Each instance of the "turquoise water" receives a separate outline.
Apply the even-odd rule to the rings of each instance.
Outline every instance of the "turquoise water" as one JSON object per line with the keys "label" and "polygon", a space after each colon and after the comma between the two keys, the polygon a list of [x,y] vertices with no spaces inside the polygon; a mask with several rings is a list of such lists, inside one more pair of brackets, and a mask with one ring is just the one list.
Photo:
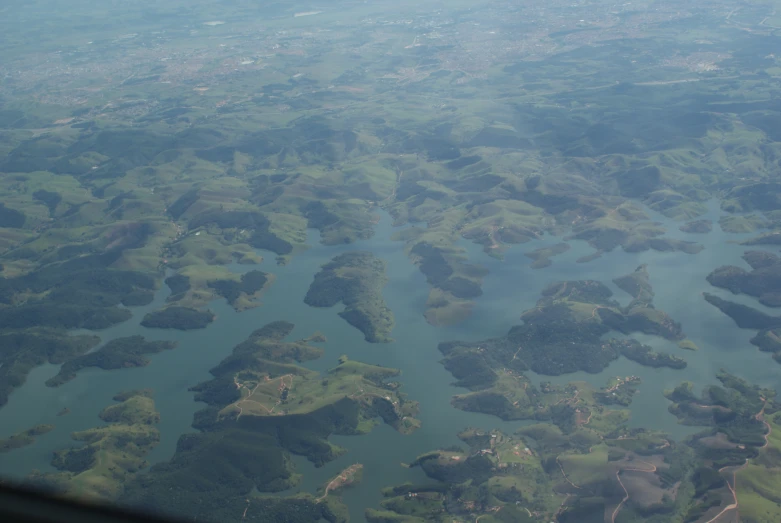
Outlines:
{"label": "turquoise water", "polygon": [[[47,388],[43,383],[57,372],[57,366],[47,365],[34,369],[24,386],[14,392],[0,414],[0,438],[42,423],[53,423],[56,430],[38,438],[34,445],[0,456],[0,475],[22,477],[33,469],[48,471],[52,451],[72,444],[69,433],[101,424],[97,416],[117,392],[137,388],[154,388],[157,407],[161,413],[161,443],[148,457],[152,463],[171,458],[180,435],[191,431],[192,414],[201,408],[188,388],[211,377],[208,372],[255,329],[274,320],[288,320],[297,324],[291,338],[298,339],[320,330],[328,337],[323,358],[305,365],[318,371],[332,368],[343,353],[350,358],[402,369],[403,391],[420,402],[422,429],[407,437],[382,424],[364,436],[333,436],[332,441],[348,449],[347,453],[319,470],[299,457],[295,461],[305,480],[298,489],[311,492],[349,464],[359,462],[365,465],[363,484],[344,493],[354,521],[361,521],[365,507],[377,507],[382,486],[423,479],[420,471],[399,466],[426,451],[457,443],[456,433],[468,426],[511,431],[523,424],[456,410],[449,405],[451,396],[462,391],[450,385],[453,380],[439,362],[438,342],[451,339],[474,340],[503,335],[526,309],[533,307],[542,289],[550,282],[566,279],[597,279],[609,284],[622,303],[629,299],[609,281],[647,263],[656,295],[655,305],[683,324],[684,331],[701,349],[697,352],[682,351],[673,343],[656,337],[634,336],[657,349],[677,353],[689,362],[687,370],[651,369],[621,358],[599,375],[578,373],[552,378],[529,373],[533,381],[565,382],[582,379],[601,387],[610,376],[634,374],[644,379],[633,405],[632,424],[666,430],[675,438],[682,438],[693,429],[678,425],[661,393],[683,380],[693,381],[697,388],[715,381],[715,373],[720,367],[761,385],[781,388],[781,366],[748,342],[754,331],[738,329],[732,321],[702,299],[703,290],[764,309],[748,297],[736,297],[709,285],[704,276],[722,264],[747,265],[739,258],[746,249],[731,242],[743,236],[723,233],[717,226],[707,235],[689,234],[677,230],[679,224],[649,211],[654,220],[664,223],[671,237],[695,240],[706,246],[698,255],[653,252],[628,253],[618,250],[583,265],[574,261],[593,250],[584,242],[571,241],[572,250],[554,258],[552,267],[534,271],[524,252],[562,240],[552,236],[508,249],[502,261],[487,256],[479,246],[462,242],[470,261],[490,269],[472,316],[459,326],[445,328],[428,326],[423,317],[428,290],[425,279],[403,252],[402,244],[389,239],[394,231],[390,218],[384,213],[373,238],[353,245],[320,246],[316,232],[311,232],[307,242],[313,247],[283,267],[274,266],[272,254],[259,267],[278,276],[264,296],[260,307],[236,314],[223,300],[210,304],[218,319],[205,330],[186,332],[151,330],[138,326],[143,315],[163,304],[169,292],[164,287],[149,306],[134,308],[131,321],[99,333],[103,340],[140,333],[149,338],[179,341],[178,348],[152,356],[148,367],[108,371],[88,369],[60,388]],[[350,250],[369,250],[387,261],[389,282],[383,293],[396,318],[395,342],[373,345],[336,315],[342,308],[314,309],[302,302],[315,271],[335,255]],[[705,217],[717,221],[720,212],[714,201]],[[65,406],[72,412],[64,417],[55,416]],[[238,272],[256,267],[232,266]]]}

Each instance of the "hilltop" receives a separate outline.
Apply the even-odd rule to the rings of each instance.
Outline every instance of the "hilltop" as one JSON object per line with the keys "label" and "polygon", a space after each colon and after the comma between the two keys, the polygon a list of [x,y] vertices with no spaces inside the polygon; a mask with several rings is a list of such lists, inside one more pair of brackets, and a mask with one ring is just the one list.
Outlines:
{"label": "hilltop", "polygon": [[156,341],[147,341],[143,336],[131,336],[111,340],[97,350],[81,356],[76,357],[65,362],[60,368],[58,374],[46,382],[47,386],[54,387],[59,386],[75,378],[77,374],[81,369],[89,367],[98,367],[104,370],[146,366],[150,360],[144,356],[148,354],[152,354],[172,349],[176,346],[176,342]]}

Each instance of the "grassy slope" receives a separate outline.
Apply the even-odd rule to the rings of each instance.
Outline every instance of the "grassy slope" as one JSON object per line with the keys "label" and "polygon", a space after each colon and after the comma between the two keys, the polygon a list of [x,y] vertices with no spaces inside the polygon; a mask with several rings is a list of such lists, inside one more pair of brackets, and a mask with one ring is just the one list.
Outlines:
{"label": "grassy slope", "polygon": [[[159,414],[155,409],[153,400],[144,390],[116,397],[122,401],[103,410],[100,416],[110,424],[73,433],[73,439],[84,443],[83,447],[56,451],[53,465],[66,470],[76,466],[77,471],[42,475],[34,479],[54,484],[56,488],[64,490],[68,495],[83,499],[115,499],[127,481],[147,464],[143,457],[159,442],[159,430],[154,426],[159,420]],[[89,458],[80,457],[87,451]]]}
{"label": "grassy slope", "polygon": [[742,519],[748,523],[768,523],[781,520],[781,475],[781,429],[777,415],[774,420],[768,420],[772,430],[768,440],[768,446],[759,451],[759,456],[750,461],[748,465],[736,474],[737,495]]}

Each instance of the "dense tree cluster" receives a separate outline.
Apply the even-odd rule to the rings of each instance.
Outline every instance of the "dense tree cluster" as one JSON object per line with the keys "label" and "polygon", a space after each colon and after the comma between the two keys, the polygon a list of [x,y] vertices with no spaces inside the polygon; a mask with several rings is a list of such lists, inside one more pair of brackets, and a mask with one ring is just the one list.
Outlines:
{"label": "dense tree cluster", "polygon": [[303,301],[307,304],[316,307],[330,307],[340,302],[345,305],[345,310],[339,313],[340,316],[363,333],[368,342],[382,342],[389,341],[389,336],[394,324],[393,313],[384,302],[382,291],[387,281],[385,273],[385,262],[368,252],[353,251],[339,255],[323,266],[316,275]]}
{"label": "dense tree cluster", "polygon": [[722,266],[710,273],[707,278],[709,283],[717,287],[726,289],[735,294],[741,293],[756,297],[763,304],[772,307],[781,306],[781,258],[772,253],[757,251],[749,251],[743,256],[753,268],[750,272],[739,267],[733,266]]}
{"label": "dense tree cluster", "polygon": [[165,341],[148,341],[139,335],[129,337],[119,338],[108,341],[104,346],[93,352],[67,360],[61,367],[57,375],[47,381],[47,386],[56,387],[76,377],[78,371],[87,367],[97,367],[105,370],[132,367],[146,366],[150,362],[144,355],[151,354],[174,348],[177,343]]}
{"label": "dense tree cluster", "polygon": [[215,316],[210,310],[202,311],[186,307],[172,306],[164,309],[146,314],[142,320],[141,325],[148,328],[169,328],[181,330],[188,330],[205,328],[214,320]]}
{"label": "dense tree cluster", "polygon": [[29,445],[35,442],[35,437],[49,432],[54,429],[54,425],[45,425],[38,425],[19,433],[4,439],[0,439],[0,453],[3,453]]}
{"label": "dense tree cluster", "polygon": [[740,328],[765,330],[781,327],[781,317],[772,316],[751,307],[738,303],[723,299],[715,295],[708,293],[703,294],[706,301],[718,308],[725,314],[734,320]]}
{"label": "dense tree cluster", "polygon": [[221,280],[213,280],[208,282],[208,286],[214,289],[216,293],[225,298],[232,306],[242,294],[251,295],[261,290],[268,280],[267,274],[258,270],[252,270],[242,275],[239,281],[225,279]]}
{"label": "dense tree cluster", "polygon": [[96,336],[72,336],[62,331],[48,330],[44,331],[31,329],[23,332],[15,331],[10,331],[0,334],[0,364],[0,406],[5,404],[11,391],[23,384],[29,372],[35,367],[45,363],[60,364],[84,353],[99,343],[100,339]]}

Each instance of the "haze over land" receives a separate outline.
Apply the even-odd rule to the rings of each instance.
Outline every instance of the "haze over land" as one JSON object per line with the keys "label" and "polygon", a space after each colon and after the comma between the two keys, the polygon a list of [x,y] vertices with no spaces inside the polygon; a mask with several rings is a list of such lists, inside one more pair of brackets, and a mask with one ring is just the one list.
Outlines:
{"label": "haze over land", "polygon": [[781,520],[781,406],[775,398],[781,383],[781,55],[781,3],[774,0],[583,2],[391,1],[281,2],[197,1],[95,3],[13,0],[0,13],[0,476],[73,496],[206,521],[460,521],[775,523]]}

